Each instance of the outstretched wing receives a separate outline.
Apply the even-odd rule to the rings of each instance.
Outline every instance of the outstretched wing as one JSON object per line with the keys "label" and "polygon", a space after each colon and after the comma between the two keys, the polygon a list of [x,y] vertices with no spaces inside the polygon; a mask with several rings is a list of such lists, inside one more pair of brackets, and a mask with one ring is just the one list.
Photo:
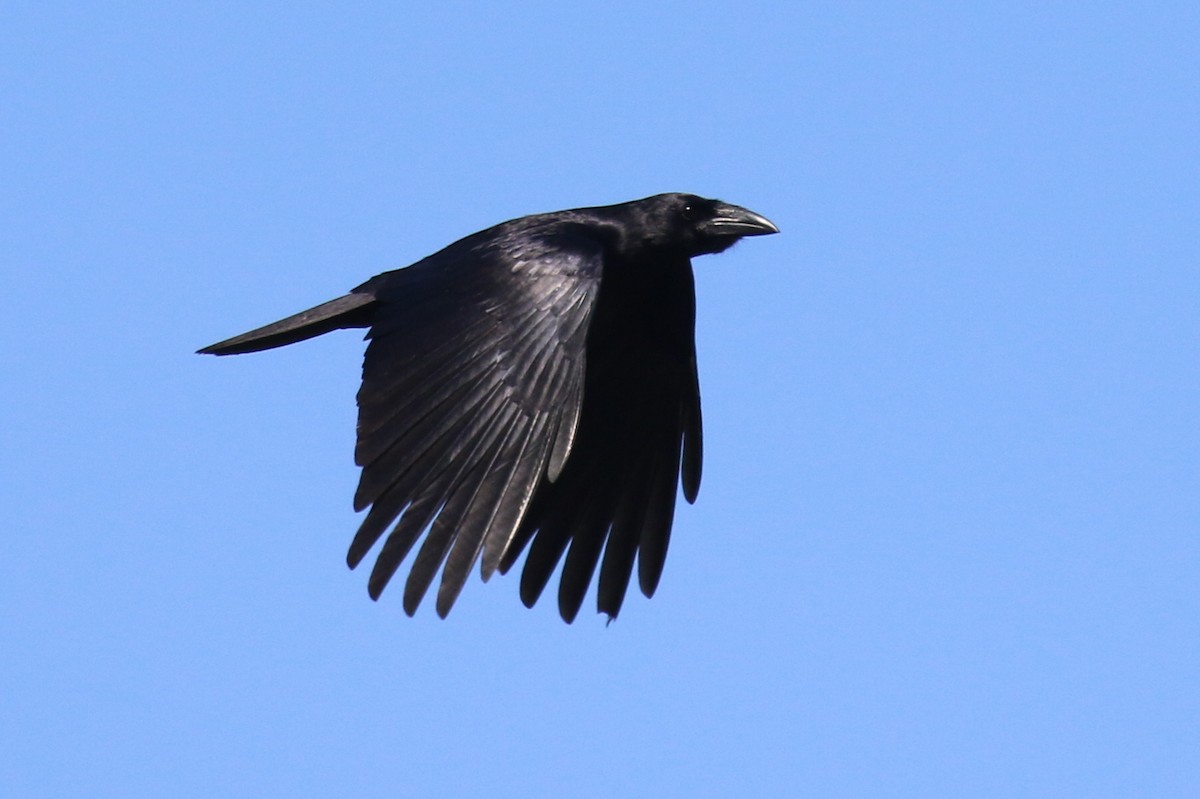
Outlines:
{"label": "outstretched wing", "polygon": [[371,290],[377,301],[358,397],[359,410],[356,461],[363,468],[355,500],[356,510],[370,508],[351,545],[347,559],[353,569],[391,526],[368,583],[371,596],[377,598],[424,530],[428,530],[405,585],[404,608],[411,616],[441,568],[436,611],[445,617],[482,552],[486,580],[507,551],[538,486],[557,477],[572,448],[583,400],[586,338],[603,268],[599,247],[585,238],[557,235],[523,243],[519,249],[460,244],[408,268],[382,275],[360,288]]}
{"label": "outstretched wing", "polygon": [[681,477],[685,499],[693,502],[699,489],[701,470],[701,414],[694,344],[694,284],[689,260],[684,258],[632,271],[608,270],[591,325],[583,409],[574,451],[559,480],[541,484],[514,542],[501,564],[502,572],[512,568],[521,549],[532,540],[521,578],[521,597],[527,606],[535,604],[565,554],[558,594],[559,612],[568,623],[576,617],[595,571],[600,566],[597,609],[613,618],[619,613],[636,561],[640,588],[648,597],[655,592],[664,565]]}

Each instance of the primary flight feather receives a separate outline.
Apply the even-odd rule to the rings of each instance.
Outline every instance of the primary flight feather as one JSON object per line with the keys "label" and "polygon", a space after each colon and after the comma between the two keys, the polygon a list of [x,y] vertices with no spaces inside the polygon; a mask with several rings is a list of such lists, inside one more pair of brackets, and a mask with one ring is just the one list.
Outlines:
{"label": "primary flight feather", "polygon": [[509,570],[528,547],[519,593],[526,606],[534,605],[566,553],[558,591],[559,612],[568,623],[574,619],[599,564],[598,611],[617,616],[636,563],[639,587],[651,597],[662,574],[679,483],[689,503],[697,496],[701,474],[701,409],[694,341],[695,296],[690,258],[723,251],[741,238],[779,232],[767,218],[739,206],[686,194],[663,194],[627,203],[525,216],[468,236],[411,266],[378,275],[338,299],[200,350],[215,355],[247,353],[289,344],[342,328],[368,328],[357,424],[356,463],[363,469],[353,505],[367,512],[346,557],[353,569],[383,537],[368,584],[376,599],[418,541],[422,540],[405,582],[403,606],[411,616],[441,570],[435,609],[444,618],[478,560],[484,580]]}

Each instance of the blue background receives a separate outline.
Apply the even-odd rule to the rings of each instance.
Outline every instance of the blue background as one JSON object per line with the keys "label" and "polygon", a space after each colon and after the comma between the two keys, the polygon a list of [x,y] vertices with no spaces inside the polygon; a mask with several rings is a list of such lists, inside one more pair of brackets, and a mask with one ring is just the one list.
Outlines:
{"label": "blue background", "polygon": [[[1200,245],[1200,7],[1193,3],[669,3],[549,4],[157,3],[61,4],[8,0],[0,11],[0,320],[3,542],[0,571],[0,794],[16,797],[445,796],[1200,797]],[[767,214],[784,232],[696,262],[707,460],[699,504],[681,507],[663,584],[653,602],[632,595],[616,624],[587,612],[567,627],[550,601],[526,612],[512,577],[470,582],[449,620],[404,616],[395,590],[375,604],[342,559],[352,533],[354,399],[363,344],[352,331],[252,357],[199,358],[195,348],[334,297],[375,273],[409,263],[474,230],[526,213],[621,201],[672,189],[720,197]]]}

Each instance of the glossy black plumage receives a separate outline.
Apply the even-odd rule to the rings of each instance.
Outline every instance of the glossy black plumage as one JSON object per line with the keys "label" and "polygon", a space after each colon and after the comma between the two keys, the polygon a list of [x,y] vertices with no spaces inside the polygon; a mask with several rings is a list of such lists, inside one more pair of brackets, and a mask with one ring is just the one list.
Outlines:
{"label": "glossy black plumage", "polygon": [[507,572],[528,547],[519,593],[526,606],[534,605],[565,555],[557,602],[563,619],[573,621],[599,565],[598,611],[617,616],[636,562],[639,587],[652,596],[663,570],[679,482],[688,501],[694,501],[700,485],[702,453],[700,400],[694,344],[695,299],[690,257],[725,250],[743,236],[778,232],[768,220],[743,208],[690,195],[666,194],[618,205],[525,216],[472,235],[408,267],[376,276],[344,297],[199,351],[221,355],[269,349],[341,328],[368,327],[354,459],[363,469],[353,505],[367,512],[346,556],[352,569],[384,537],[369,580],[369,593],[376,599],[424,533],[404,586],[403,607],[411,616],[441,569],[436,608],[446,616],[478,559],[485,581],[496,571]]}

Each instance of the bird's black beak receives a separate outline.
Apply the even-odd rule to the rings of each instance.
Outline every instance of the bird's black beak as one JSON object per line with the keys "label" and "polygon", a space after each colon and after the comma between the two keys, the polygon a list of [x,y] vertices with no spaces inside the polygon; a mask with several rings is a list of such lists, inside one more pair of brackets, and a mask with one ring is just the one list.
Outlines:
{"label": "bird's black beak", "polygon": [[779,232],[778,227],[764,216],[743,207],[720,202],[714,209],[714,215],[703,224],[706,231],[715,234],[741,236],[753,236],[774,234]]}

